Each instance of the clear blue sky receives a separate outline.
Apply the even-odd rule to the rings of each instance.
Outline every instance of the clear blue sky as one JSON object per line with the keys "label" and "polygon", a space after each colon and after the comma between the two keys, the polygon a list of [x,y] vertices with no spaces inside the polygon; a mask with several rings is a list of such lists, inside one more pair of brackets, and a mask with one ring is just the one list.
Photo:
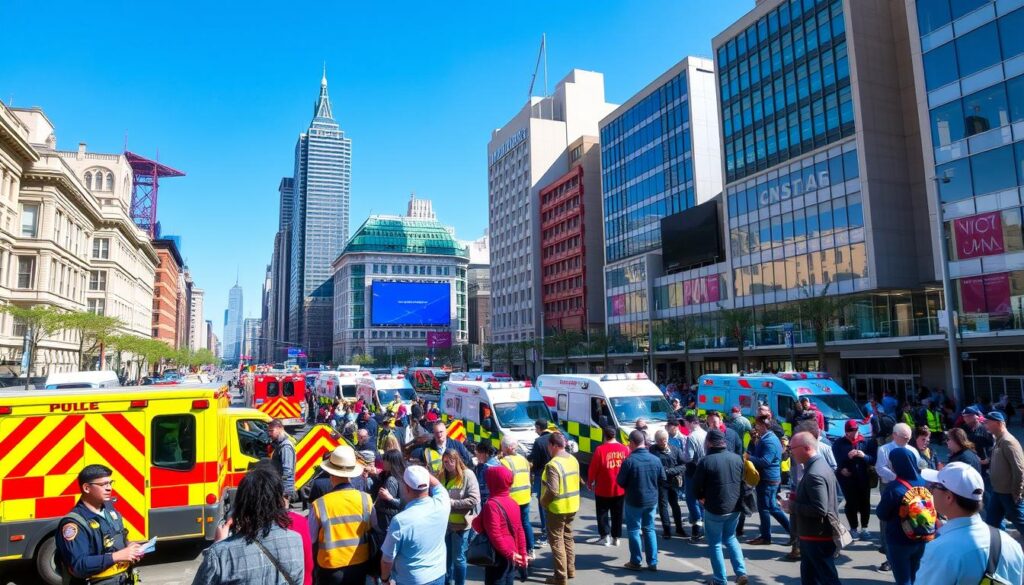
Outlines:
{"label": "clear blue sky", "polygon": [[509,120],[525,103],[542,31],[547,33],[550,87],[574,67],[603,72],[608,102],[621,103],[686,55],[711,56],[711,38],[754,6],[754,0],[691,0],[556,2],[394,2],[385,4],[346,2],[122,2],[96,3],[12,0],[4,3],[0,63],[0,99],[16,106],[41,106],[55,125],[59,148],[71,150],[84,140],[91,151],[120,152],[127,132],[129,149],[187,172],[187,177],[166,180],[160,187],[159,217],[165,234],[181,234],[184,254],[198,286],[206,291],[205,314],[220,335],[229,291],[239,270],[247,316],[259,316],[261,283],[277,226],[277,184],[292,173],[295,138],[309,125],[325,60],[334,115],[353,142],[351,232],[371,213],[403,213],[410,192],[432,200],[439,220],[454,226],[459,239],[478,238],[487,227],[486,145],[492,130]]}

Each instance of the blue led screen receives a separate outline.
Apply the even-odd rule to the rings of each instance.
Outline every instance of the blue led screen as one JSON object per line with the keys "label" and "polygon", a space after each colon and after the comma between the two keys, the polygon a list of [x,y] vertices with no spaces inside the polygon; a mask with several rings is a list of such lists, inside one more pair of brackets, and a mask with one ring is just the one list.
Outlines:
{"label": "blue led screen", "polygon": [[377,326],[449,326],[451,322],[450,299],[450,283],[402,282],[388,282],[374,281],[372,285],[371,324]]}

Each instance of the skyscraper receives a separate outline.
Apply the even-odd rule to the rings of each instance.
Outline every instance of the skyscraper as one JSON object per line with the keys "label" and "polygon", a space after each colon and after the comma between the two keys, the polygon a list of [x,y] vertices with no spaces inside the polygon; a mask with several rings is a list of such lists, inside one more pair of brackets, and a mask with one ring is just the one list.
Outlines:
{"label": "skyscraper", "polygon": [[331,352],[332,262],[342,251],[348,238],[351,156],[351,143],[333,117],[328,93],[327,80],[324,73],[310,128],[300,136],[295,148],[294,189],[292,198],[291,261],[289,277],[289,315],[288,340],[303,348],[311,360],[328,360]]}
{"label": "skyscraper", "polygon": [[229,304],[226,315],[224,335],[224,360],[229,361],[237,360],[240,354],[243,337],[243,298],[242,289],[237,283],[229,290]]}

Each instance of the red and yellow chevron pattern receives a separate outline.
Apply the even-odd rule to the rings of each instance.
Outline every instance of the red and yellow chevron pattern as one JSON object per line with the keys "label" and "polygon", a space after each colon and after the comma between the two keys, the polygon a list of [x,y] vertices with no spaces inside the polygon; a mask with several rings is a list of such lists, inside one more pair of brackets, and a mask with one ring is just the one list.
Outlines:
{"label": "red and yellow chevron pattern", "polygon": [[289,401],[283,398],[269,399],[262,404],[258,405],[257,409],[276,419],[292,419],[301,418],[301,407],[299,403]]}
{"label": "red and yellow chevron pattern", "polygon": [[447,435],[448,437],[461,442],[465,442],[467,434],[463,421],[455,419],[450,423],[447,429]]}
{"label": "red and yellow chevron pattern", "polygon": [[316,473],[323,458],[324,454],[332,452],[335,448],[342,444],[343,439],[336,437],[333,428],[325,424],[320,424],[313,427],[296,445],[296,455],[295,486],[297,490],[306,484]]}

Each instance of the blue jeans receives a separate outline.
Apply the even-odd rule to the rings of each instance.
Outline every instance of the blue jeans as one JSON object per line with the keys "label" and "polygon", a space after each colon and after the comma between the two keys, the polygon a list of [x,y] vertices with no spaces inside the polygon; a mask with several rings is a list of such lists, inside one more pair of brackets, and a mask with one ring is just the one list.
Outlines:
{"label": "blue jeans", "polygon": [[912,585],[923,555],[926,542],[911,544],[888,542],[886,556],[890,565],[895,585]]}
{"label": "blue jeans", "polygon": [[521,518],[521,522],[524,530],[527,549],[528,552],[533,549],[535,542],[531,523],[530,522],[530,503],[529,501],[525,504],[520,506]]}
{"label": "blue jeans", "polygon": [[[655,526],[655,517],[656,505],[640,508],[624,503],[624,517],[627,529],[630,555],[630,562],[639,565],[643,559],[641,552],[642,545],[649,566],[657,566],[658,562],[657,550],[657,540]],[[643,546],[641,542],[641,532],[643,532]]]}
{"label": "blue jeans", "polygon": [[452,531],[446,532],[445,541],[447,553],[446,562],[446,583],[449,585],[465,585],[467,568],[466,553],[468,542],[469,529],[459,531]]}
{"label": "blue jeans", "polygon": [[836,545],[830,541],[811,541],[799,540],[801,559],[800,569],[801,579],[801,585],[841,585],[835,564]]}
{"label": "blue jeans", "polygon": [[1000,528],[1004,519],[1008,521],[1022,533],[1024,533],[1024,500],[1015,504],[1011,495],[993,492],[986,508],[985,520],[991,526]]}
{"label": "blue jeans", "polygon": [[684,490],[687,508],[691,525],[695,525],[703,522],[703,507],[695,495],[695,483],[692,476],[686,476],[684,483]]}
{"label": "blue jeans", "polygon": [[[547,541],[547,531],[546,512],[543,506],[538,505],[538,512],[540,523],[540,535],[539,539],[542,543]],[[532,484],[532,490],[537,499],[539,505],[540,503],[541,491],[542,483],[540,474],[535,474]]]}
{"label": "blue jeans", "polygon": [[716,585],[727,583],[727,579],[723,551],[723,545],[728,548],[733,570],[736,576],[746,575],[745,563],[741,547],[736,535],[736,531],[741,513],[735,512],[724,515],[718,515],[705,510],[705,537],[711,551],[711,561],[713,572],[713,580]]}
{"label": "blue jeans", "polygon": [[775,518],[776,520],[784,529],[788,534],[790,531],[790,524],[788,518],[779,506],[776,498],[780,487],[778,483],[772,484],[762,481],[756,487],[758,511],[760,522],[760,537],[765,540],[771,541],[771,518]]}

